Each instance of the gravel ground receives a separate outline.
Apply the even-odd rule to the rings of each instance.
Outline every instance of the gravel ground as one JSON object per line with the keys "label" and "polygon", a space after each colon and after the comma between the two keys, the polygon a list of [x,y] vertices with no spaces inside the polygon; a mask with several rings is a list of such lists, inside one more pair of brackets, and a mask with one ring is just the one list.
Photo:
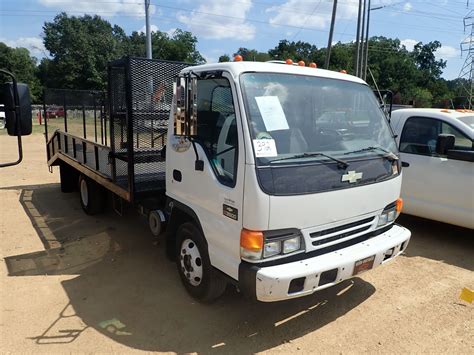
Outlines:
{"label": "gravel ground", "polygon": [[[399,222],[414,233],[406,254],[388,264],[326,290],[301,299],[270,304],[249,302],[231,287],[214,305],[201,305],[190,298],[181,285],[174,265],[165,258],[164,245],[150,238],[144,219],[132,211],[120,219],[111,211],[96,217],[89,217],[82,212],[77,193],[62,194],[59,189],[57,169],[51,175],[46,167],[44,139],[39,133],[24,138],[25,160],[20,166],[0,169],[0,353],[127,353],[143,351],[182,353],[338,353],[474,353],[474,305],[458,300],[462,287],[474,288],[474,235],[473,231],[402,215]],[[15,158],[16,142],[14,138],[0,135],[0,158],[2,162]]]}

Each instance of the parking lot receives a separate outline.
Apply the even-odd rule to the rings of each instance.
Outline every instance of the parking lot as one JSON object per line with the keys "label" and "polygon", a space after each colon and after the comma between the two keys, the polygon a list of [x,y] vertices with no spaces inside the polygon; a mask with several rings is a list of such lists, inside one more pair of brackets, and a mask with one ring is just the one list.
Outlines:
{"label": "parking lot", "polygon": [[[149,351],[183,353],[251,353],[260,352],[281,353],[298,352],[339,353],[384,352],[474,353],[474,305],[458,300],[462,287],[474,288],[474,236],[472,231],[403,215],[398,222],[412,231],[412,238],[405,255],[384,266],[305,298],[270,304],[250,302],[230,286],[222,298],[212,305],[199,304],[189,297],[180,283],[174,264],[166,260],[164,245],[151,237],[144,219],[132,210],[120,218],[110,208],[104,215],[89,217],[82,212],[77,193],[61,194],[59,187],[59,173],[57,169],[50,175],[46,164],[44,138],[39,133],[24,138],[25,159],[19,166],[0,170],[0,316],[0,349],[4,352],[40,352],[44,353]],[[0,158],[2,162],[15,159],[16,139],[2,135],[0,139]]]}

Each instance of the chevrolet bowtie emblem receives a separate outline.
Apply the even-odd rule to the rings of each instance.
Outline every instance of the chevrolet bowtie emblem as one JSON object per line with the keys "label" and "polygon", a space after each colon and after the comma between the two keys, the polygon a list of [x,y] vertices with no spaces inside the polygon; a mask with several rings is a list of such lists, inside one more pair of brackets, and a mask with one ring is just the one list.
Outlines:
{"label": "chevrolet bowtie emblem", "polygon": [[357,180],[361,179],[363,175],[363,173],[356,173],[356,171],[348,171],[348,173],[343,175],[342,176],[342,182],[348,181],[349,183],[353,183],[357,182]]}

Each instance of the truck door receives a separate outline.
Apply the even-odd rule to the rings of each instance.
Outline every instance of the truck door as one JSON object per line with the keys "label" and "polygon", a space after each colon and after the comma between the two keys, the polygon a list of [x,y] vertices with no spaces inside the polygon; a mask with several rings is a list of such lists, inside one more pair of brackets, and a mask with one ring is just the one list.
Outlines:
{"label": "truck door", "polygon": [[402,196],[406,201],[406,213],[454,224],[462,225],[471,218],[474,210],[474,192],[472,188],[474,172],[474,163],[438,156],[436,152],[436,144],[438,135],[442,133],[454,134],[455,138],[455,148],[469,150],[473,149],[473,142],[460,131],[446,122],[429,117],[410,117],[405,122],[400,139],[401,160],[411,165],[403,170]]}
{"label": "truck door", "polygon": [[[215,78],[197,79],[197,134],[191,139],[195,142],[196,152],[192,146],[184,152],[180,152],[174,149],[167,155],[167,169],[179,170],[182,176],[181,182],[173,178],[167,186],[167,194],[193,209],[200,221],[207,242],[211,263],[220,270],[237,279],[240,260],[240,234],[242,226],[242,202],[243,198],[244,156],[241,127],[237,118],[240,117],[236,108],[232,86],[227,78],[222,76]],[[203,171],[195,170],[196,154],[204,163]]]}

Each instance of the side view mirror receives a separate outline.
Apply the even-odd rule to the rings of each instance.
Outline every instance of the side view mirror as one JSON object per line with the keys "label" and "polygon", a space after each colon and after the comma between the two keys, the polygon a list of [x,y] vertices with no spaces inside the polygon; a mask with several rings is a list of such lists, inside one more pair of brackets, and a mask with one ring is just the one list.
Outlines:
{"label": "side view mirror", "polygon": [[4,104],[5,116],[5,125],[9,136],[24,136],[32,133],[32,114],[30,94],[27,84],[11,82],[2,85],[0,91],[0,104]]}
{"label": "side view mirror", "polygon": [[176,108],[174,114],[174,134],[180,136],[195,136],[197,133],[197,79],[189,76],[184,77],[179,77],[177,83],[175,90],[176,104]]}
{"label": "side view mirror", "polygon": [[0,110],[4,112],[5,120],[5,125],[7,129],[7,133],[11,136],[17,136],[18,152],[18,158],[16,161],[7,163],[0,163],[0,168],[17,165],[23,160],[22,142],[21,137],[24,135],[29,135],[32,131],[32,120],[31,101],[28,86],[25,84],[18,84],[14,75],[8,71],[0,68],[0,75],[9,77],[12,81],[0,84]]}
{"label": "side view mirror", "polygon": [[436,149],[436,153],[439,155],[447,155],[448,150],[450,150],[454,148],[455,142],[455,136],[451,134],[439,134],[437,138]]}

